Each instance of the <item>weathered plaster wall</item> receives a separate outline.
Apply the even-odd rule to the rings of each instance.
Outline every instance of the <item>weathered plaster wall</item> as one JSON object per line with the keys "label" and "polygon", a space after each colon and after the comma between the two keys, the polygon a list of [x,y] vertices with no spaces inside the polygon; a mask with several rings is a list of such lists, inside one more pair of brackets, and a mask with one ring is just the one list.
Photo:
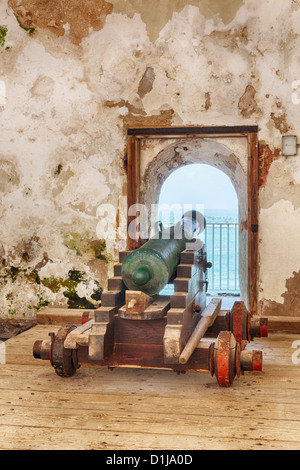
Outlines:
{"label": "weathered plaster wall", "polygon": [[[83,298],[97,304],[113,257],[122,246],[122,241],[107,241],[107,245],[95,235],[99,220],[97,209],[101,203],[110,203],[117,207],[119,197],[126,194],[126,176],[123,167],[126,127],[185,125],[228,125],[259,124],[261,146],[260,177],[260,303],[262,313],[290,314],[290,295],[299,296],[300,288],[295,287],[300,270],[299,232],[300,178],[300,156],[286,158],[281,155],[281,136],[287,133],[300,134],[300,105],[292,101],[292,83],[300,78],[300,0],[243,0],[230,1],[170,0],[162,1],[112,0],[64,1],[2,0],[0,6],[0,26],[7,26],[6,36],[0,32],[0,246],[1,268],[0,316],[32,316],[38,308],[48,302],[62,305]],[[299,315],[297,308],[291,314]]]}

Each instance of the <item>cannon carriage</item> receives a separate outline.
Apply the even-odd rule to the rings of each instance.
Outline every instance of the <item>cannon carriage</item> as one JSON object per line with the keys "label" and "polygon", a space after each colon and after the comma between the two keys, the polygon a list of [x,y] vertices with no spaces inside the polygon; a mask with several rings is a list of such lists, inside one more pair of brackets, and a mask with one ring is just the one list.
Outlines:
{"label": "cannon carriage", "polygon": [[[235,378],[245,371],[262,370],[262,352],[246,348],[254,337],[267,336],[267,319],[253,317],[247,310],[243,301],[235,302],[231,311],[221,310],[221,299],[215,297],[207,304],[207,270],[212,265],[207,261],[205,245],[197,239],[195,250],[189,243],[205,229],[205,219],[201,214],[189,213],[184,215],[183,219],[167,232],[163,231],[148,241],[138,249],[119,253],[119,262],[114,267],[114,276],[108,280],[108,290],[102,294],[101,307],[87,317],[83,314],[81,326],[66,325],[59,330],[57,334],[50,333],[48,341],[36,341],[33,347],[34,358],[50,361],[58,376],[67,377],[74,375],[81,365],[94,365],[111,368],[124,367],[133,367],[174,370],[178,373],[188,371],[205,371],[215,375],[220,386],[229,387]],[[174,293],[165,296],[162,289],[171,281],[174,285]]]}

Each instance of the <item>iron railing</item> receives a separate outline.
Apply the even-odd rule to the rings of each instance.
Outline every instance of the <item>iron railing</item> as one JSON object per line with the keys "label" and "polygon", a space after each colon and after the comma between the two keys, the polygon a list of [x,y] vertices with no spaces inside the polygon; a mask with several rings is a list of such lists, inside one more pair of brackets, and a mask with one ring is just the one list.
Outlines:
{"label": "iron railing", "polygon": [[228,293],[239,294],[239,250],[238,223],[208,223],[205,232],[205,241],[207,253],[207,260],[212,263],[212,268],[208,270],[208,293],[215,294],[221,294]]}

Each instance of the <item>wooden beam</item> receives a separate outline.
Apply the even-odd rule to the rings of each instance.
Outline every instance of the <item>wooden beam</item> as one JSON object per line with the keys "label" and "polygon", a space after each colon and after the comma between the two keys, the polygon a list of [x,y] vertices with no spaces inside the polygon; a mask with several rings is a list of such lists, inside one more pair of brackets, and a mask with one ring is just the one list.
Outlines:
{"label": "wooden beam", "polygon": [[193,332],[180,356],[179,360],[180,364],[186,364],[199,343],[204,336],[208,328],[211,327],[220,311],[222,300],[220,299],[212,299],[208,306],[204,310]]}
{"label": "wooden beam", "polygon": [[[132,307],[136,310],[141,310],[136,312],[132,312],[128,311],[126,305],[121,307],[118,311],[119,318],[134,320],[152,320],[162,318],[164,317],[170,308],[170,300],[169,296],[153,296],[150,301],[145,303],[145,309],[141,308],[140,309],[141,305]],[[133,291],[127,291],[130,292],[135,292]]]}
{"label": "wooden beam", "polygon": [[300,332],[300,317],[277,316],[267,316],[268,322],[268,329],[269,333],[287,332],[290,333],[299,334]]}
{"label": "wooden beam", "polygon": [[95,310],[81,309],[55,308],[48,307],[40,310],[36,315],[37,319],[37,324],[42,325],[62,325],[67,323],[71,323],[75,325],[81,325],[82,318],[83,314],[89,312],[89,316],[92,316]]}
{"label": "wooden beam", "polygon": [[204,134],[209,135],[221,134],[219,135],[235,134],[242,135],[254,133],[258,133],[258,126],[255,125],[251,126],[197,126],[181,127],[177,127],[149,128],[133,128],[127,130],[127,136],[149,136],[158,135],[163,136],[168,135],[172,136],[181,135],[200,135]]}
{"label": "wooden beam", "polygon": [[259,188],[258,159],[258,138],[256,133],[251,133],[248,137],[248,279],[249,311],[251,315],[257,315],[258,284],[258,216],[259,204],[258,200]]}
{"label": "wooden beam", "polygon": [[[140,173],[140,152],[138,151],[139,145],[138,140],[133,136],[128,136],[127,143],[127,215],[127,226],[129,227],[130,223],[134,220],[135,216],[129,216],[129,209],[134,205],[139,203]],[[128,232],[127,241],[127,248],[129,249],[131,245],[134,240],[130,238]]]}

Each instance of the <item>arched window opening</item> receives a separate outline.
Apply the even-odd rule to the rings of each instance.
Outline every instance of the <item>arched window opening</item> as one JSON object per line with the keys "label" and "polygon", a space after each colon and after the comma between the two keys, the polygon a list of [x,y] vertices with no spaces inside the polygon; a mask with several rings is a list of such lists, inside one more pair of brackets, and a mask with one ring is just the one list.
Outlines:
{"label": "arched window opening", "polygon": [[[158,207],[160,220],[165,227],[177,222],[186,210],[200,210],[206,218],[206,230],[200,237],[206,246],[207,256],[208,261],[212,262],[212,267],[208,272],[208,295],[227,297],[227,303],[240,295],[239,278],[239,261],[238,198],[234,187],[229,177],[222,171],[208,164],[188,164],[173,171],[167,178],[161,188]],[[169,294],[172,286],[168,286]]]}

